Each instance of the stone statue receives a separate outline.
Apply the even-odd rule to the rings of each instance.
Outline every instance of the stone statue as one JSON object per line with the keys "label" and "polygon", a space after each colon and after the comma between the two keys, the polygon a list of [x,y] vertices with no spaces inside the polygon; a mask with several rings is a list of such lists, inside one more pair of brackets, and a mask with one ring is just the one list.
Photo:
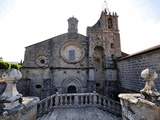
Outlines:
{"label": "stone statue", "polygon": [[144,95],[146,99],[148,99],[152,101],[155,101],[159,99],[160,98],[160,94],[155,87],[155,80],[158,76],[158,74],[154,71],[150,69],[146,68],[148,69],[146,69],[141,72],[141,77],[144,78],[145,82],[146,80],[145,86],[140,92]]}

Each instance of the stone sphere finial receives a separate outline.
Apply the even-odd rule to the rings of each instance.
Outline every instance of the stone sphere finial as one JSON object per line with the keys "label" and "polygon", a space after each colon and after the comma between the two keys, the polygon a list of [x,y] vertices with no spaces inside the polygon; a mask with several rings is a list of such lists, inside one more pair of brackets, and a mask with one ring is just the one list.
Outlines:
{"label": "stone sphere finial", "polygon": [[146,97],[144,98],[147,98],[153,101],[154,100],[156,100],[160,95],[160,93],[156,90],[155,85],[155,81],[158,76],[158,74],[154,71],[151,69],[148,68],[144,70],[141,72],[141,77],[146,81],[145,86],[140,92]]}
{"label": "stone sphere finial", "polygon": [[152,70],[147,68],[148,69],[143,70],[141,73],[141,77],[145,79],[147,81],[155,81],[155,80],[158,76],[158,74]]}
{"label": "stone sphere finial", "polygon": [[11,80],[18,80],[22,78],[22,75],[20,71],[15,69],[12,69],[8,71],[3,73],[2,75],[2,79],[6,80],[4,81]]}

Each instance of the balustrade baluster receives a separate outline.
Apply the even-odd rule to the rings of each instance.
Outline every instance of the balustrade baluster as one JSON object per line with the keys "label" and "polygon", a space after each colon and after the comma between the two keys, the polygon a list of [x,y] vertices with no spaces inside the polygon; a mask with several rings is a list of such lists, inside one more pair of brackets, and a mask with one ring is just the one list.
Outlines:
{"label": "balustrade baluster", "polygon": [[68,105],[67,94],[65,97],[65,101],[64,105]]}
{"label": "balustrade baluster", "polygon": [[82,95],[78,96],[80,97],[80,105],[83,105],[83,96]]}
{"label": "balustrade baluster", "polygon": [[51,96],[50,100],[50,104],[49,108],[52,109],[53,105],[53,97]]}
{"label": "balustrade baluster", "polygon": [[93,97],[94,102],[95,106],[97,103],[97,95],[95,93]]}
{"label": "balustrade baluster", "polygon": [[43,102],[45,103],[44,108],[45,112],[49,111],[48,110],[48,99]]}
{"label": "balustrade baluster", "polygon": [[106,106],[106,101],[104,97],[103,100],[103,106]]}
{"label": "balustrade baluster", "polygon": [[71,105],[71,95],[69,95],[69,105]]}
{"label": "balustrade baluster", "polygon": [[62,107],[63,103],[63,96],[60,96],[60,104]]}
{"label": "balustrade baluster", "polygon": [[87,95],[85,95],[85,104],[87,104]]}
{"label": "balustrade baluster", "polygon": [[55,106],[58,106],[59,102],[59,96],[56,95],[55,98]]}
{"label": "balustrade baluster", "polygon": [[78,96],[76,94],[74,97],[74,105],[78,105],[79,101]]}
{"label": "balustrade baluster", "polygon": [[109,99],[108,102],[108,108],[111,109],[111,104]]}

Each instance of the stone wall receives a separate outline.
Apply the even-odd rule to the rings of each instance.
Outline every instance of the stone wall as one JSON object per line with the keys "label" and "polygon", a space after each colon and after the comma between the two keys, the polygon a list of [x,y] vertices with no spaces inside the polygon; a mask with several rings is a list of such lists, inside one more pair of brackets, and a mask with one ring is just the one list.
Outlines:
{"label": "stone wall", "polygon": [[160,53],[160,49],[155,49],[157,50],[152,50],[144,52],[140,54],[135,55],[125,58],[120,59],[117,64],[118,64],[119,75],[119,79],[121,87],[124,89],[136,91],[138,91],[142,89],[144,85],[144,81],[145,82],[140,76],[141,71],[145,69],[145,68],[149,68],[155,70],[158,74],[159,75],[157,80],[156,81],[156,87],[159,91],[160,89]]}
{"label": "stone wall", "polygon": [[[65,33],[67,34],[63,34],[56,37],[54,37],[48,40],[40,42],[36,44],[26,47],[25,54],[24,63],[24,67],[86,67],[87,65],[87,41],[85,36],[75,33]],[[65,46],[65,44],[73,44],[78,46],[85,51],[84,54],[84,58],[79,62],[75,64],[70,64],[66,62],[63,58],[63,55],[61,54],[63,51],[61,52],[63,46]],[[40,60],[43,60],[41,59],[45,60],[44,63],[40,63]]]}
{"label": "stone wall", "polygon": [[[85,92],[87,87],[87,82],[88,76],[87,72],[88,68],[88,43],[86,37],[80,34],[76,33],[67,33],[60,35],[45,41],[26,47],[24,63],[24,67],[22,70],[23,78],[23,82],[19,82],[18,86],[20,86],[17,88],[25,94],[24,91],[28,91],[28,95],[37,96],[41,98],[43,98],[52,94],[53,94],[58,91],[61,93],[65,93],[68,86],[71,85],[78,87],[77,90],[79,92]],[[65,58],[68,57],[68,49],[75,49],[76,55],[75,61],[69,61],[69,60]],[[69,82],[64,82],[67,78]],[[61,85],[64,83],[65,87]]]}
{"label": "stone wall", "polygon": [[55,70],[54,70],[52,74],[54,74],[53,76],[54,80],[54,84],[58,91],[58,92],[63,93],[67,93],[67,88],[71,85],[72,85],[76,86],[77,90],[78,93],[85,92],[87,92],[87,80],[88,78],[87,69],[82,69],[84,70],[78,69],[57,69]]}

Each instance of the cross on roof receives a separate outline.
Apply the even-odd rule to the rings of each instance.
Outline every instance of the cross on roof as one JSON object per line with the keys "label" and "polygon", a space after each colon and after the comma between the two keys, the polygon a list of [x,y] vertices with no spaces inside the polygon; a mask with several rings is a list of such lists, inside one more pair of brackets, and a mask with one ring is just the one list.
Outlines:
{"label": "cross on roof", "polygon": [[106,12],[110,12],[108,5],[108,1],[105,0],[103,4],[103,10],[108,11]]}

